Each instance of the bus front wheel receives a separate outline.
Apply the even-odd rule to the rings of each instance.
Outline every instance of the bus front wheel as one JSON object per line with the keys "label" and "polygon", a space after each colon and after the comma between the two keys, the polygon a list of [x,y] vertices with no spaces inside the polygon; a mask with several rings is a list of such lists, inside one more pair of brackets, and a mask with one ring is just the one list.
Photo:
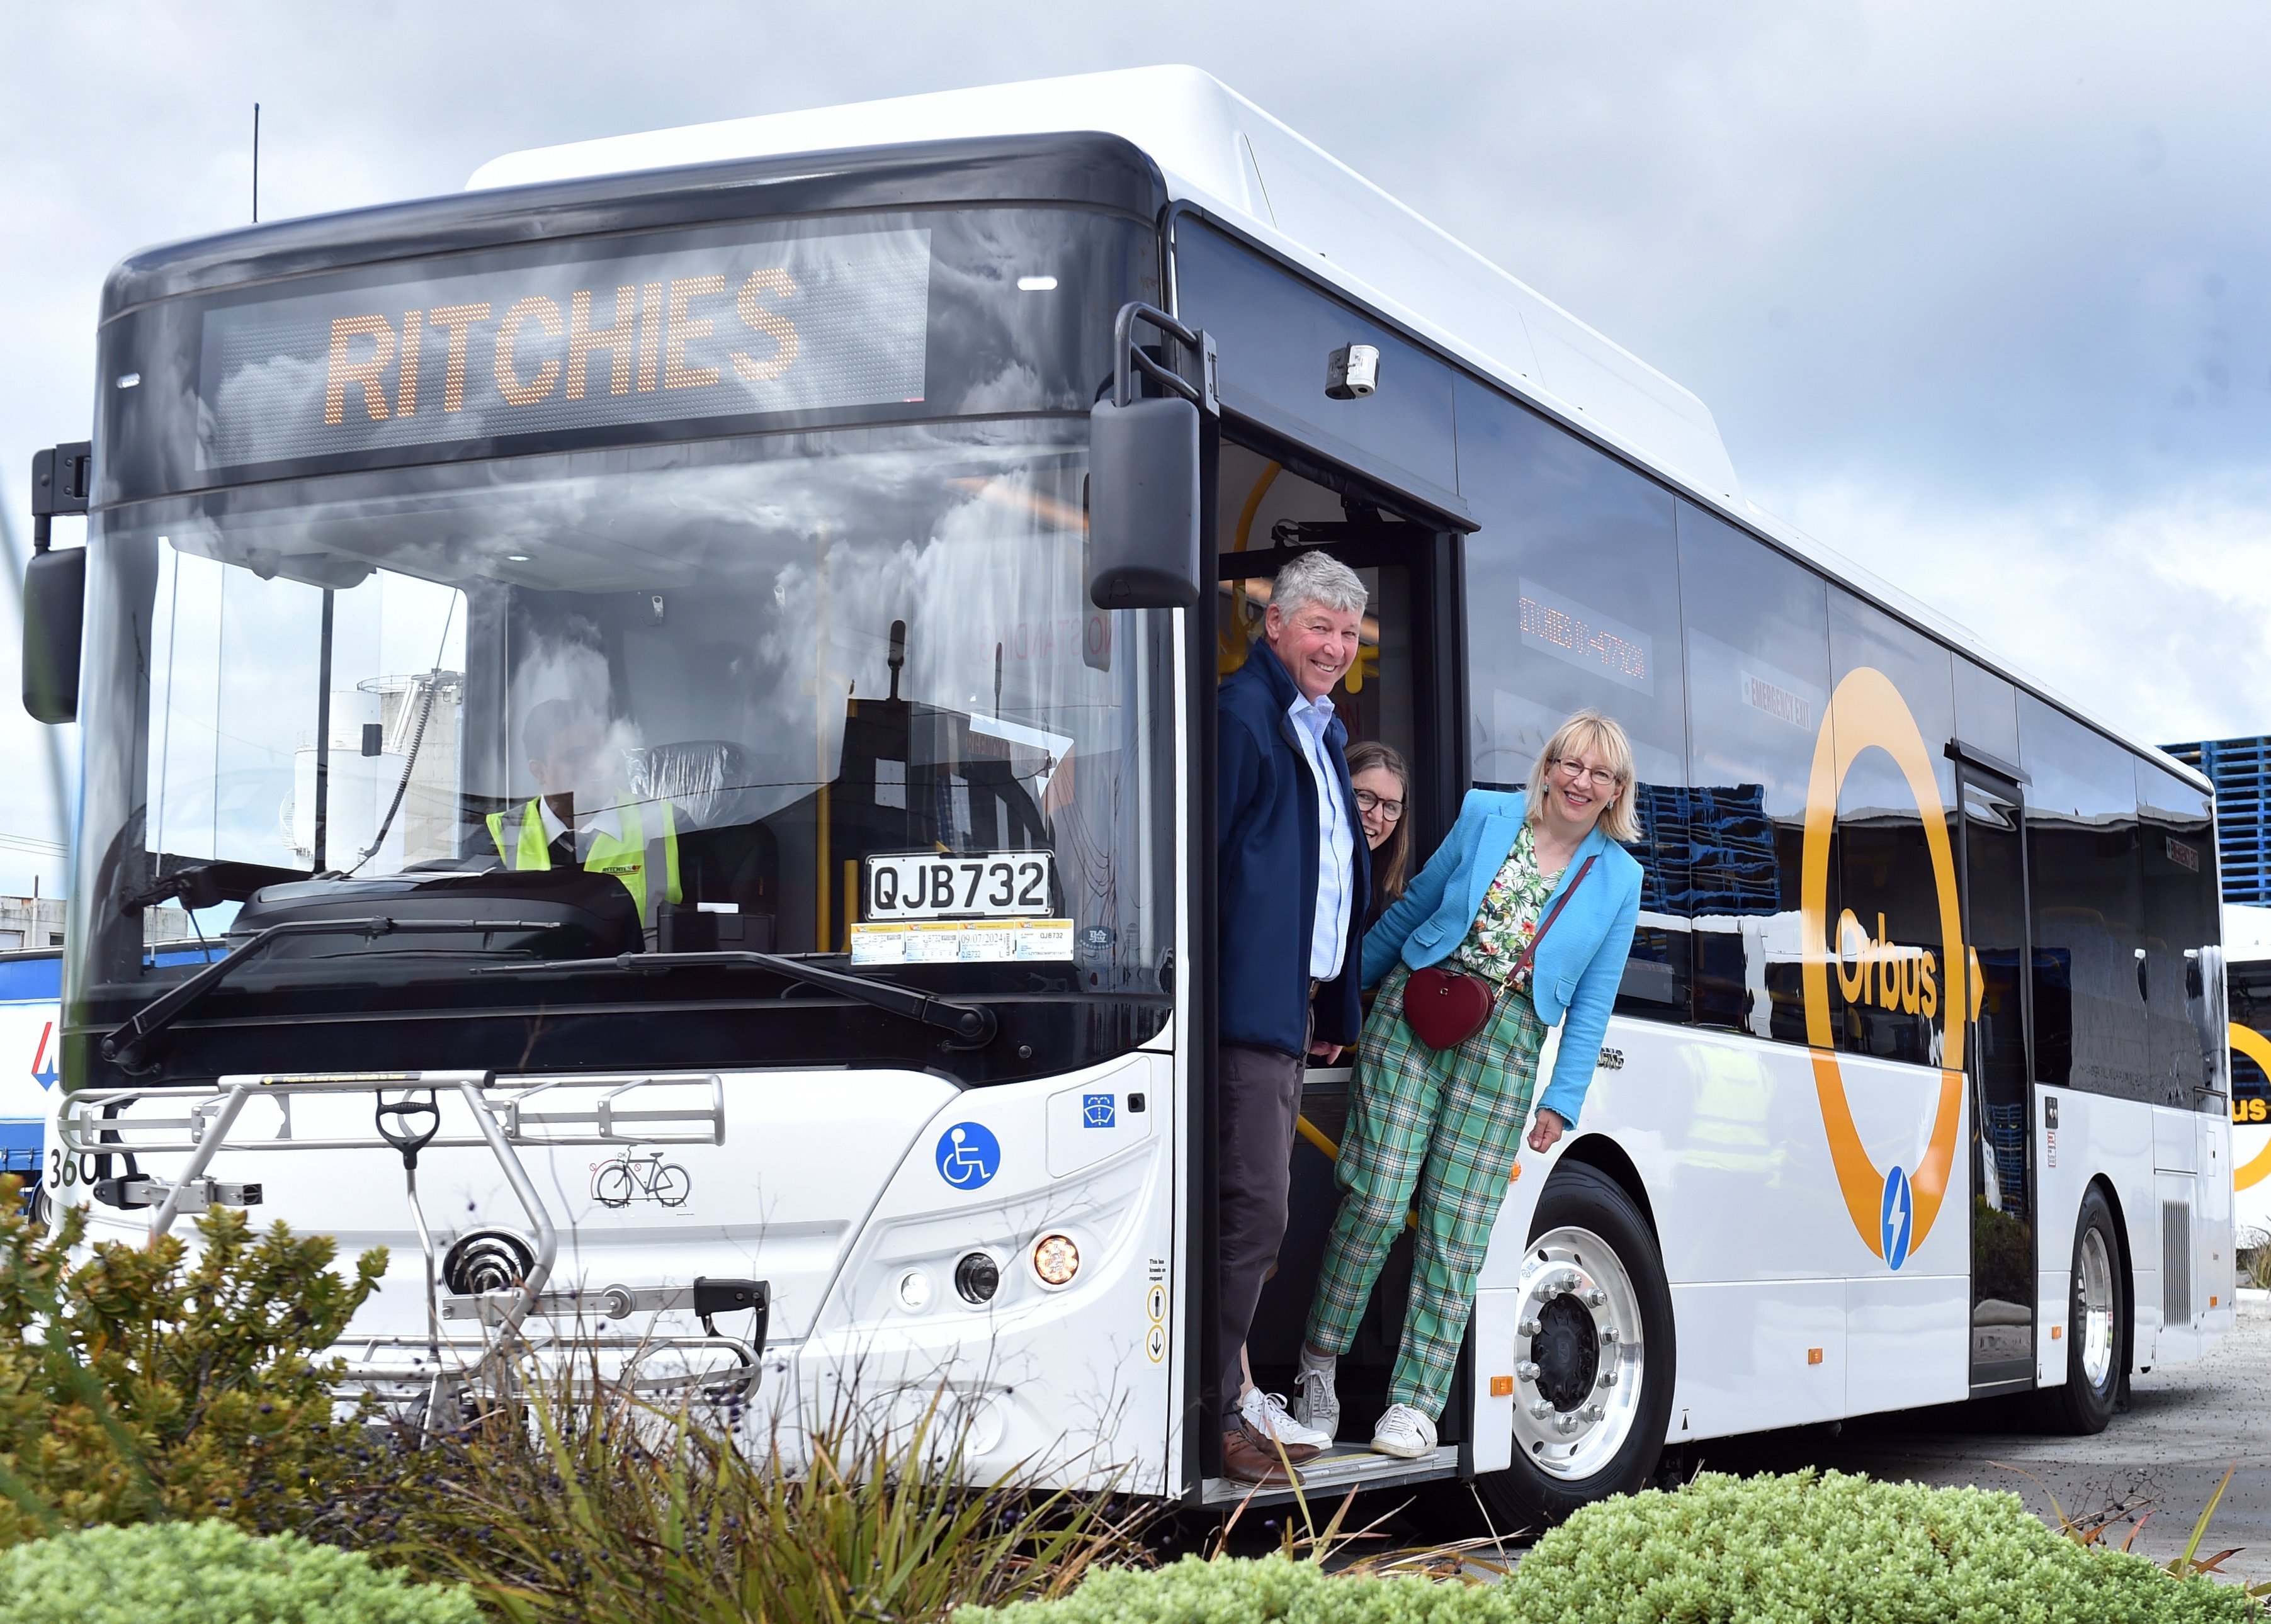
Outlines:
{"label": "bus front wheel", "polygon": [[2074,1235],[2066,1339],[2066,1376],[2063,1385],[2040,1390],[2036,1396],[2039,1417],[2046,1430],[2081,1436],[2103,1431],[2114,1413],[2127,1359],[2130,1331],[2128,1295],[2120,1264],[2115,1218],[2102,1190],[2093,1184],[2084,1195]]}
{"label": "bus front wheel", "polygon": [[1590,1166],[1566,1162],[1557,1169],[1539,1202],[1517,1289],[1521,1295],[1511,1362],[1515,1372],[1513,1461],[1505,1470],[1479,1476],[1475,1483],[1492,1515],[1530,1524],[1557,1523],[1589,1502],[1647,1487],[1664,1445],[1672,1399],[1676,1353],[1672,1304],[1658,1248],[1642,1212],[1619,1184]]}

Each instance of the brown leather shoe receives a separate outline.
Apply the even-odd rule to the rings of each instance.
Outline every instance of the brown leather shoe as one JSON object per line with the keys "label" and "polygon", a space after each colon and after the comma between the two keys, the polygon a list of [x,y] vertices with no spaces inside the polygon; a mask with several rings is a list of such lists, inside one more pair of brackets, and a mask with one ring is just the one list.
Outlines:
{"label": "brown leather shoe", "polygon": [[1299,1473],[1290,1472],[1279,1455],[1277,1445],[1242,1425],[1223,1435],[1224,1474],[1233,1480],[1262,1487],[1289,1487],[1299,1484]]}

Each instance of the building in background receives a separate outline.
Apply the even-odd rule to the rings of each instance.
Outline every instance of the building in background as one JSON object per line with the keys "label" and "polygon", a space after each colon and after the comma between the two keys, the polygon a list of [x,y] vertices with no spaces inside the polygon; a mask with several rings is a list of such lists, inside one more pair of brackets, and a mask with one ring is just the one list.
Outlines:
{"label": "building in background", "polygon": [[[63,897],[38,896],[0,896],[0,953],[50,951],[62,947],[67,904]],[[144,912],[145,939],[150,945],[193,940],[190,917],[177,908],[152,908]]]}
{"label": "building in background", "polygon": [[66,905],[63,898],[35,896],[26,897],[0,897],[0,952],[59,948],[63,943]]}

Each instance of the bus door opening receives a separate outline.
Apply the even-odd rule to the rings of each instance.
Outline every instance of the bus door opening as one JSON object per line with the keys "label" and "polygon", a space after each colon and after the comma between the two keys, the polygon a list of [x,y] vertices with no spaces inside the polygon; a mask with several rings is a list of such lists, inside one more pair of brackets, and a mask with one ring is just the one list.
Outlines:
{"label": "bus door opening", "polygon": [[[1454,605],[1457,537],[1424,518],[1407,517],[1387,498],[1321,467],[1297,471],[1284,460],[1225,439],[1220,454],[1216,665],[1218,681],[1240,667],[1261,640],[1274,575],[1297,555],[1322,551],[1353,568],[1369,593],[1357,660],[1329,697],[1353,747],[1370,741],[1388,745],[1405,762],[1411,782],[1399,816],[1407,881],[1448,832],[1464,788],[1463,729],[1456,696],[1461,641]],[[1338,1198],[1333,1166],[1346,1124],[1355,1054],[1351,1049],[1328,1066],[1311,1059],[1292,1155],[1289,1224],[1276,1270],[1265,1285],[1247,1346],[1255,1385],[1292,1398],[1297,1356]],[[1338,1364],[1344,1444],[1362,1448],[1385,1401],[1411,1283],[1413,1246],[1408,1230],[1385,1264],[1354,1346]],[[1442,1418],[1441,1441],[1458,1442],[1464,1401],[1456,1392]],[[1357,899],[1368,921],[1376,898]],[[1393,834],[1374,860],[1394,849]]]}
{"label": "bus door opening", "polygon": [[2016,785],[1968,761],[1958,763],[1964,938],[1973,956],[1977,979],[1965,1050],[1972,1123],[1969,1193],[1971,1214],[1970,1383],[1974,1392],[2035,1381],[2036,1284],[2029,1017],[2029,977],[2020,968],[2030,964],[2021,793]]}

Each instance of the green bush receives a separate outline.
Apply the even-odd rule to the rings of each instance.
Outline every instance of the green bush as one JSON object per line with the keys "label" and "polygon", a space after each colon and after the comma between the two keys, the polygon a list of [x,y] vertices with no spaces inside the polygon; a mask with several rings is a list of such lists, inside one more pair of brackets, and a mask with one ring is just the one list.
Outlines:
{"label": "green bush", "polygon": [[1868,1620],[1874,1624],[2176,1624],[2179,1621],[2261,1620],[2260,1609],[2238,1590],[2203,1578],[2175,1580],[2142,1558],[2079,1546],[2044,1527],[2014,1494],[1881,1483],[1863,1477],[1810,1472],[1750,1479],[1706,1473],[1674,1494],[1649,1491],[1587,1508],[1538,1541],[1505,1585],[1477,1588],[1412,1578],[1343,1578],[1284,1558],[1209,1563],[1192,1558],[1157,1573],[1097,1572],[1068,1599],[960,1611],[954,1624],[1229,1624],[1278,1619],[1299,1624],[1531,1624],[1545,1619],[1586,1624],[1643,1624],[1649,1620]]}
{"label": "green bush", "polygon": [[402,1576],[376,1569],[364,1556],[289,1536],[256,1539],[223,1522],[97,1527],[26,1544],[0,1554],[0,1616],[12,1624],[472,1624],[481,1616],[468,1591],[410,1583]]}
{"label": "green bush", "polygon": [[1510,1602],[1508,1587],[1478,1587],[1416,1577],[1337,1576],[1316,1564],[1278,1554],[1257,1560],[1205,1560],[1194,1555],[1154,1572],[1121,1568],[1098,1570],[1065,1600],[1024,1602],[994,1608],[964,1607],[953,1615],[952,1624],[1260,1624],[1265,1620],[1288,1620],[1290,1624],[1547,1624],[1554,1614],[1525,1615]]}
{"label": "green bush", "polygon": [[305,1526],[375,1465],[360,1417],[335,1413],[331,1366],[316,1363],[374,1289],[386,1263],[383,1250],[362,1255],[351,1279],[331,1272],[334,1244],[324,1237],[294,1237],[280,1223],[256,1236],[243,1214],[218,1208],[199,1220],[200,1248],[194,1258],[175,1235],[153,1246],[102,1242],[74,1267],[71,1254],[85,1237],[85,1214],[71,1208],[55,1234],[43,1234],[19,1212],[13,1178],[0,1178],[0,1548],[60,1529],[103,1523],[221,1516],[259,1533]]}

